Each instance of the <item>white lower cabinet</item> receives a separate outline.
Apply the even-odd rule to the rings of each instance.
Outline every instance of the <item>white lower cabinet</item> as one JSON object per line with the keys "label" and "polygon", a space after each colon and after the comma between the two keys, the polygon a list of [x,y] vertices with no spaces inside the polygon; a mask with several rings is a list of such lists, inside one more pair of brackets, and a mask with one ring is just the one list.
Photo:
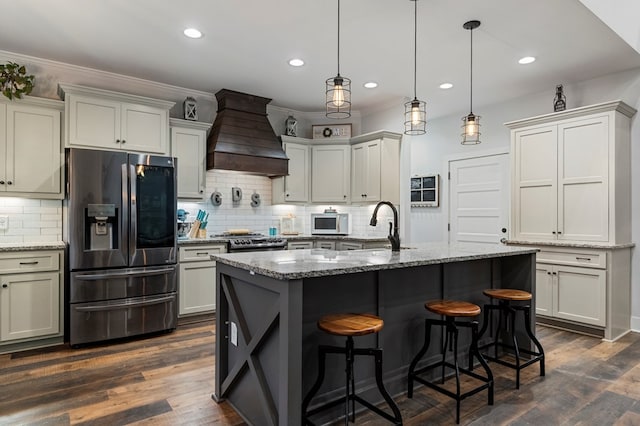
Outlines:
{"label": "white lower cabinet", "polygon": [[343,241],[338,241],[336,244],[336,250],[344,251],[345,250],[359,250],[364,248],[364,243],[355,242]]}
{"label": "white lower cabinet", "polygon": [[179,292],[178,296],[179,302],[179,316],[211,312],[215,311],[216,305],[216,262],[210,259],[210,255],[222,253],[226,252],[226,245],[222,244],[215,244],[211,245],[204,245],[182,246],[179,249]]}
{"label": "white lower cabinet", "polygon": [[536,280],[536,314],[544,315],[578,322],[591,325],[606,326],[606,271],[589,268],[553,265],[538,264]]}
{"label": "white lower cabinet", "polygon": [[63,255],[62,251],[36,251],[32,252],[16,252],[0,253],[0,344],[11,343],[22,340],[62,336],[62,312],[61,303],[63,299],[61,259]]}
{"label": "white lower cabinet", "polygon": [[336,241],[332,241],[318,240],[319,241],[315,241],[314,246],[316,248],[334,250],[336,249]]}
{"label": "white lower cabinet", "polygon": [[536,313],[541,320],[548,319],[561,323],[571,329],[573,325],[602,330],[604,340],[615,340],[630,331],[631,307],[631,246],[581,248],[542,246],[536,257],[536,292],[535,297]]}

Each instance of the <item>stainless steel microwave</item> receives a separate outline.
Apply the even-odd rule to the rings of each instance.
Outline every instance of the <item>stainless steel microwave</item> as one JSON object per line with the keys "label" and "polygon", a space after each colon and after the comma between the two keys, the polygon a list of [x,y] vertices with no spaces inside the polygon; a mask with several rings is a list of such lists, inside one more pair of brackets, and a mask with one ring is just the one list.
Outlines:
{"label": "stainless steel microwave", "polygon": [[349,214],[331,213],[319,213],[315,214],[311,213],[311,233],[315,235],[347,235],[351,232],[350,225]]}

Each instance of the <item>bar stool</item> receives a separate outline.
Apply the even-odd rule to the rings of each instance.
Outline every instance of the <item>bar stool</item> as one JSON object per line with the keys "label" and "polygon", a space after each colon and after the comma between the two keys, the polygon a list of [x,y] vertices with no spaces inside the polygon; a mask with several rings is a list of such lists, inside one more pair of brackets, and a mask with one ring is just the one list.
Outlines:
{"label": "bar stool", "polygon": [[[530,326],[531,310],[531,305],[512,305],[511,301],[528,301],[532,299],[531,293],[522,290],[512,289],[486,289],[482,293],[493,300],[498,300],[498,305],[490,304],[484,304],[484,322],[479,334],[479,340],[486,331],[491,321],[491,311],[497,310],[500,314],[493,342],[479,346],[480,350],[494,346],[494,356],[483,354],[484,358],[516,370],[516,390],[520,385],[520,370],[536,362],[540,362],[540,376],[545,376],[544,353],[542,346],[533,333]],[[515,330],[516,313],[520,311],[524,313],[525,332],[537,348],[538,353],[518,346]],[[498,357],[498,348],[512,349],[515,359],[515,365]],[[499,338],[503,327],[505,332],[511,335],[512,344],[503,343]],[[521,363],[520,352],[532,356],[526,362]],[[470,368],[472,368],[472,360],[470,360]]]}
{"label": "bar stool", "polygon": [[[317,323],[319,329],[329,334],[347,337],[346,346],[342,347],[323,345],[319,345],[319,367],[317,380],[304,399],[302,405],[302,423],[306,425],[313,425],[309,417],[323,410],[345,402],[345,426],[350,421],[349,403],[351,400],[351,421],[355,423],[355,402],[358,402],[396,425],[402,425],[401,415],[397,406],[386,390],[382,380],[382,350],[377,348],[354,348],[353,337],[376,333],[381,330],[384,324],[383,320],[375,315],[351,313],[324,315]],[[326,354],[345,354],[346,360],[346,377],[345,396],[333,400],[311,410],[307,411],[309,404],[321,386],[324,379]],[[393,416],[387,413],[364,399],[355,393],[355,382],[353,369],[354,363],[354,357],[360,355],[374,356],[375,362],[375,377],[378,389],[393,412]]]}
{"label": "bar stool", "polygon": [[[493,375],[488,365],[478,350],[478,322],[474,320],[468,321],[455,321],[459,317],[474,317],[480,314],[481,310],[479,306],[469,302],[452,300],[439,300],[425,303],[425,308],[429,311],[444,316],[445,320],[431,319],[425,319],[425,340],[423,346],[410,364],[408,376],[408,397],[412,399],[413,393],[414,381],[418,382],[456,400],[456,424],[460,419],[460,401],[487,388],[488,390],[488,404],[493,405],[494,396]],[[486,373],[485,377],[463,368],[458,365],[458,327],[471,328],[472,340],[469,349],[471,357],[475,356],[483,367]],[[426,353],[430,343],[431,331],[431,326],[443,326],[446,333],[442,353],[442,360],[416,370],[417,364]],[[455,370],[456,388],[455,393],[420,376],[421,374],[438,367],[442,367],[441,384],[445,383],[445,366]],[[461,372],[483,382],[482,384],[461,394],[460,377]],[[447,361],[447,345],[449,351],[453,351],[453,363]]]}

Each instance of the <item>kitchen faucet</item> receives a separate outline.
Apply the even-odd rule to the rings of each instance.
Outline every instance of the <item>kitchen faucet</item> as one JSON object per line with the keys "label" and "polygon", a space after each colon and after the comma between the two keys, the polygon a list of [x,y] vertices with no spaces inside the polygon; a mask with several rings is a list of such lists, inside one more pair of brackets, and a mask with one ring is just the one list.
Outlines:
{"label": "kitchen faucet", "polygon": [[381,205],[388,205],[393,211],[394,216],[393,225],[391,222],[389,225],[389,233],[388,238],[391,243],[391,247],[392,251],[400,251],[400,239],[398,230],[399,228],[398,212],[394,205],[390,202],[386,201],[380,201],[376,206],[373,212],[370,222],[370,226],[377,226],[377,214],[378,210]]}

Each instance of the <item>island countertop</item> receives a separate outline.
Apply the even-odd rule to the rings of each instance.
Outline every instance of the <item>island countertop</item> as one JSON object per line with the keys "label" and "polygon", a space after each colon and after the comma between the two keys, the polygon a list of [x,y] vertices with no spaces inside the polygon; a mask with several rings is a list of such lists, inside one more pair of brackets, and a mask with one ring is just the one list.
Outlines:
{"label": "island countertop", "polygon": [[484,259],[534,253],[539,250],[535,248],[486,244],[419,243],[395,253],[386,248],[345,251],[318,249],[217,254],[210,256],[215,261],[265,276],[281,280],[308,278],[391,269]]}

